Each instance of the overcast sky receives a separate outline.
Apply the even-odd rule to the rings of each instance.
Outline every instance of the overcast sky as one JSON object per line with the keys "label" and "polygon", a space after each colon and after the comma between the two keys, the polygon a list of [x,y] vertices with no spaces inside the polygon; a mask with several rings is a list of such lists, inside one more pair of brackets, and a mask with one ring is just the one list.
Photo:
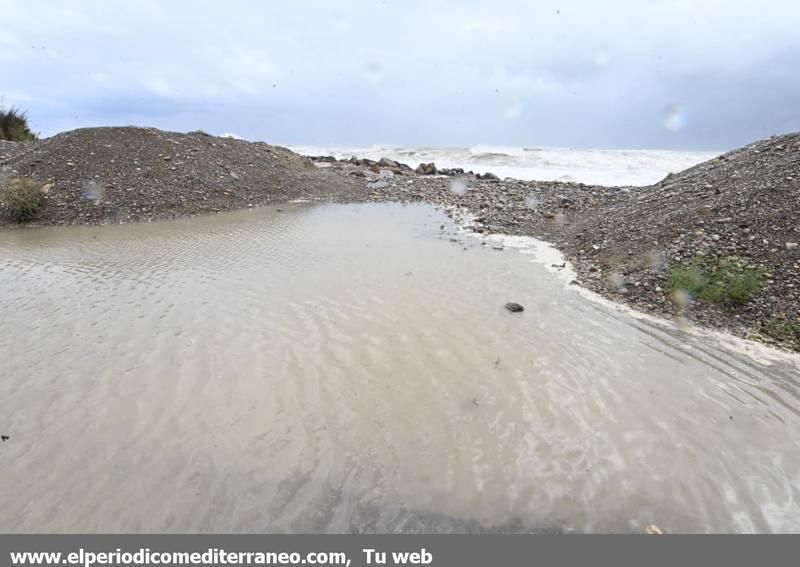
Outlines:
{"label": "overcast sky", "polygon": [[81,126],[137,124],[184,131],[199,129],[286,144],[379,144],[456,146],[482,144],[567,147],[725,149],[776,133],[800,130],[800,2],[796,0],[563,0],[555,1],[451,0],[254,1],[153,0],[0,0],[0,98],[28,110],[34,129],[45,135]]}

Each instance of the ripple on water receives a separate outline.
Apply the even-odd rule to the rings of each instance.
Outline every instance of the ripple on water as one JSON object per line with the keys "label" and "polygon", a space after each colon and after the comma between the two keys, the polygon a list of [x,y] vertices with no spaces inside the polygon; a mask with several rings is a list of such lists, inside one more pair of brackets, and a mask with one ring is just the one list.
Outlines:
{"label": "ripple on water", "polygon": [[[437,237],[443,217],[425,206],[295,206],[144,225],[5,231],[0,247],[0,346],[5,376],[0,383],[0,427],[14,435],[1,449],[0,531],[640,531],[651,522],[671,531],[797,531],[800,467],[797,368],[786,364],[761,365],[701,337],[691,337],[588,301],[528,257],[509,250],[499,254],[471,241],[456,245]],[[525,304],[525,313],[513,316],[502,307],[508,300]]]}

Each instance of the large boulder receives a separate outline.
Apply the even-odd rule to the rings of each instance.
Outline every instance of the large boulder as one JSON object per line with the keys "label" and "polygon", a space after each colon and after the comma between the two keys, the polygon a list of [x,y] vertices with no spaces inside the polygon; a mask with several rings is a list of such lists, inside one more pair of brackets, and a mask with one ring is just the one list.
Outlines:
{"label": "large boulder", "polygon": [[422,163],[416,168],[415,172],[420,175],[437,175],[437,170],[436,166],[434,162],[428,163]]}

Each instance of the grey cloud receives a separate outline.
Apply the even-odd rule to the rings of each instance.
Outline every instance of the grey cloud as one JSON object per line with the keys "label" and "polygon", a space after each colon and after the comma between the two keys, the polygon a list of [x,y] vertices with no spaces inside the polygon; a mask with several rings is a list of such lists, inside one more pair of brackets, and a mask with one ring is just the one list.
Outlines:
{"label": "grey cloud", "polygon": [[[373,143],[467,145],[479,143],[536,146],[649,147],[723,149],[781,131],[800,129],[796,107],[800,86],[795,62],[800,59],[800,6],[791,1],[777,0],[768,11],[753,3],[671,0],[598,2],[567,0],[555,3],[505,2],[352,2],[336,6],[320,1],[305,5],[229,1],[223,14],[215,4],[183,0],[167,3],[150,0],[113,7],[98,0],[53,0],[44,17],[21,2],[6,2],[2,7],[8,18],[2,36],[0,95],[8,93],[29,109],[35,127],[45,133],[83,125],[136,123],[183,130],[235,131],[247,137],[285,143]],[[662,128],[662,112],[671,103],[686,108],[687,126],[677,133]]]}

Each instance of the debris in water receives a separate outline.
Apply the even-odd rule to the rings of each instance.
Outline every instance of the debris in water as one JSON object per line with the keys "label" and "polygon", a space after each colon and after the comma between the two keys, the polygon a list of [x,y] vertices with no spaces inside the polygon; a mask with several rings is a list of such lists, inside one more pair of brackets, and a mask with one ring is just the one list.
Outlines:
{"label": "debris in water", "polygon": [[6,441],[10,440],[10,436],[6,435],[0,435],[0,440],[2,440],[2,442],[6,442]]}
{"label": "debris in water", "polygon": [[524,311],[524,307],[518,303],[510,302],[506,304],[505,303],[505,308],[509,311],[513,313],[520,312]]}

